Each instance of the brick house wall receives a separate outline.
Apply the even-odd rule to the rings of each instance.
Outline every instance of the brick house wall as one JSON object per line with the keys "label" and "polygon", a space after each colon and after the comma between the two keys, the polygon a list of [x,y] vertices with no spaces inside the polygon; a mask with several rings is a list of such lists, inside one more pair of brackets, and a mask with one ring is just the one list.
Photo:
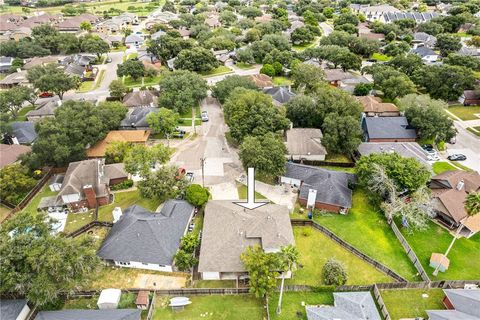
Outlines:
{"label": "brick house wall", "polygon": [[123,182],[124,181],[128,180],[128,178],[126,177],[121,177],[123,178],[111,179],[110,178],[109,185],[110,186],[112,186]]}
{"label": "brick house wall", "polygon": [[[330,212],[335,212],[339,213],[342,208],[342,207],[335,205],[318,202],[315,203],[315,208],[319,210],[324,210]],[[305,207],[306,207],[307,203],[307,199],[303,199],[299,198],[298,200],[301,205]],[[348,208],[346,208],[346,209],[348,213]]]}

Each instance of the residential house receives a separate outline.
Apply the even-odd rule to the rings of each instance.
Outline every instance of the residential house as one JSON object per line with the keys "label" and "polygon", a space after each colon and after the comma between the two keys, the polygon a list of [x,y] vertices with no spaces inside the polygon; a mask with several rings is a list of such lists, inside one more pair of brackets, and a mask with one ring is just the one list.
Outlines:
{"label": "residential house", "polygon": [[122,163],[105,165],[104,159],[91,159],[89,160],[80,161],[70,163],[66,172],[60,191],[57,196],[51,197],[55,199],[55,206],[68,206],[71,210],[76,211],[82,208],[94,209],[98,206],[102,206],[111,203],[110,186],[120,183],[128,179],[128,175],[125,171]]}
{"label": "residential house", "polygon": [[88,13],[83,13],[83,14],[66,19],[65,19],[54,26],[60,31],[63,32],[78,32],[82,29],[80,29],[80,24],[85,21],[87,21],[94,25],[99,22],[101,18],[95,15]]}
{"label": "residential house", "polygon": [[458,54],[462,56],[471,56],[476,57],[480,56],[480,49],[476,48],[463,46],[457,53]]}
{"label": "residential house", "polygon": [[116,34],[121,32],[124,27],[122,24],[122,21],[118,20],[107,20],[100,23],[95,26],[95,30],[99,33],[106,34]]}
{"label": "residential house", "polygon": [[435,210],[437,214],[437,220],[443,225],[450,229],[455,229],[462,225],[463,227],[461,234],[467,237],[471,236],[480,230],[480,215],[469,216],[465,208],[465,199],[469,193],[480,191],[480,174],[476,172],[456,171],[446,171],[431,178],[429,186],[432,191],[433,202]]}
{"label": "residential house", "polygon": [[434,18],[438,17],[439,15],[438,13],[434,12],[421,12],[423,13],[417,12],[387,12],[389,13],[385,13],[380,17],[379,21],[380,21],[384,23],[391,23],[397,20],[408,19],[412,19],[413,21],[414,19],[417,24],[427,22]]}
{"label": "residential house", "polygon": [[325,147],[322,144],[323,135],[320,129],[310,128],[292,128],[287,130],[285,136],[285,143],[288,151],[286,157],[293,161],[324,161],[327,154]]}
{"label": "residential house", "polygon": [[92,63],[96,60],[96,55],[80,54],[76,54],[69,56],[65,57],[60,63],[65,69],[66,74],[75,75],[79,77],[83,80],[94,80],[98,72],[98,67],[93,67]]}
{"label": "residential house", "polygon": [[214,200],[207,203],[205,210],[198,270],[203,280],[244,279],[249,277],[245,267],[240,258],[241,254],[250,246],[259,245],[267,253],[279,252],[283,246],[294,245],[294,238],[289,216],[289,211],[287,207],[271,203],[262,206],[252,210],[248,210],[230,201]]}
{"label": "residential house", "polygon": [[212,15],[204,20],[205,24],[211,28],[216,28],[221,26],[221,24],[217,15]]}
{"label": "residential house", "polygon": [[435,36],[428,34],[424,32],[416,32],[413,34],[413,38],[412,43],[414,48],[420,47],[423,46],[432,49],[435,47],[437,39]]}
{"label": "residential house", "polygon": [[139,91],[133,91],[127,94],[123,99],[123,104],[128,107],[156,107],[157,105],[158,98],[154,91],[146,90],[141,90]]}
{"label": "residential house", "polygon": [[385,35],[381,33],[373,33],[369,27],[368,28],[368,23],[360,23],[358,26],[358,35],[360,38],[364,38],[369,39],[382,41],[385,39]]}
{"label": "residential house", "polygon": [[125,117],[121,122],[119,128],[121,130],[146,130],[150,128],[147,122],[147,117],[150,113],[154,112],[158,112],[159,109],[154,107],[134,107],[130,108]]}
{"label": "residential house", "polygon": [[377,5],[369,5],[351,4],[350,7],[353,12],[357,14],[363,14],[366,18],[367,21],[372,22],[377,21],[381,21],[384,14],[391,13],[396,13],[400,12],[400,10],[390,5],[385,4]]}
{"label": "residential house", "polygon": [[260,23],[266,23],[271,21],[272,19],[272,15],[270,14],[263,14],[262,16],[256,17],[254,18],[255,22]]}
{"label": "residential house", "polygon": [[100,37],[103,40],[108,43],[110,47],[117,47],[121,45],[123,41],[123,36],[121,35],[112,34],[98,33],[93,34],[96,35]]}
{"label": "residential house", "polygon": [[127,142],[134,143],[145,144],[148,139],[150,134],[150,130],[117,130],[115,131],[110,131],[104,139],[100,141],[91,148],[87,149],[86,153],[88,158],[100,158],[105,156],[105,152],[109,144],[113,142]]}
{"label": "residential house", "polygon": [[125,45],[129,48],[133,47],[138,48],[142,46],[144,42],[144,41],[143,37],[137,34],[131,34],[125,38]]}
{"label": "residential house", "polygon": [[415,129],[409,125],[405,116],[390,117],[384,116],[386,117],[364,117],[362,121],[362,127],[364,134],[364,142],[415,142],[417,137]]}
{"label": "residential house", "polygon": [[217,60],[218,61],[222,64],[224,65],[231,57],[235,55],[235,53],[234,51],[224,50],[215,50],[217,51],[213,51],[213,54]]}
{"label": "residential house", "polygon": [[10,29],[3,34],[4,38],[4,42],[5,41],[11,40],[18,41],[24,38],[31,37],[32,32],[31,28],[27,27],[15,27],[11,29]]}
{"label": "residential house", "polygon": [[36,139],[38,136],[35,129],[35,124],[36,123],[32,122],[20,121],[22,122],[13,122],[11,123],[12,135],[16,140],[19,144],[23,144],[28,145],[32,144]]}
{"label": "residential house", "polygon": [[342,83],[342,81],[353,77],[352,76],[349,72],[346,72],[340,69],[324,69],[324,74],[325,72],[326,79],[330,84],[331,85],[336,87],[340,87]]}
{"label": "residential house", "polygon": [[154,25],[159,24],[164,24],[169,25],[170,21],[179,19],[177,14],[166,11],[159,11],[152,13],[147,19],[145,23],[145,29],[150,30]]}
{"label": "residential house", "polygon": [[380,117],[386,116],[391,117],[396,116],[400,116],[400,112],[396,106],[392,103],[383,103],[380,98],[372,96],[358,96],[357,99],[362,105],[364,114],[369,117],[378,116],[382,116]]}
{"label": "residential house", "polygon": [[280,87],[276,87],[264,89],[264,93],[265,93],[271,96],[274,104],[277,105],[281,105],[285,104],[292,98],[296,96],[296,94],[291,91],[289,87],[279,86]]}
{"label": "residential house", "polygon": [[480,96],[477,91],[473,90],[465,90],[461,96],[459,98],[459,102],[465,106],[480,105]]}
{"label": "residential house", "polygon": [[183,200],[168,200],[159,212],[151,212],[138,205],[134,205],[125,209],[119,220],[115,223],[97,253],[99,257],[116,265],[116,266],[170,272],[174,271],[174,256],[179,248],[181,239],[186,233],[195,210],[194,206]]}
{"label": "residential house", "polygon": [[247,76],[244,77],[248,77],[257,87],[262,89],[273,88],[274,86],[272,78],[264,74],[256,74]]}
{"label": "residential house", "polygon": [[26,114],[27,120],[33,122],[46,118],[53,118],[55,115],[55,110],[62,104],[62,100],[60,100],[57,96],[52,98],[44,100],[38,101],[36,103],[36,109],[30,111]]}
{"label": "residential house", "polygon": [[421,57],[421,58],[424,63],[432,63],[437,61],[439,57],[439,56],[436,52],[429,48],[427,47],[421,46],[413,49],[410,52],[417,55]]}
{"label": "residential house", "polygon": [[68,309],[70,310],[47,311],[40,311],[35,318],[35,320],[86,320],[84,319],[93,320],[140,320],[142,310],[136,309],[104,309],[100,310],[90,309]]}
{"label": "residential house", "polygon": [[17,144],[10,144],[12,145],[4,144],[0,144],[0,169],[4,168],[6,166],[17,162],[20,156],[27,153],[31,151],[31,147]]}
{"label": "residential house", "polygon": [[168,33],[164,32],[166,31],[160,30],[156,32],[151,35],[151,40],[157,40],[161,37],[166,35]]}
{"label": "residential house", "polygon": [[26,320],[30,312],[30,309],[25,299],[0,299],[0,314],[2,320]]}
{"label": "residential house", "polygon": [[345,215],[352,206],[352,195],[351,184],[356,183],[356,175],[339,171],[333,171],[301,164],[296,164],[290,162],[286,164],[286,171],[280,178],[280,182],[299,188],[299,193],[298,200],[300,204],[308,208],[314,208],[331,212],[337,212]]}
{"label": "residential house", "polygon": [[36,57],[30,58],[25,60],[25,64],[22,68],[26,70],[29,70],[37,66],[44,66],[48,64],[54,63],[56,64],[65,59],[65,57],[63,56],[46,56],[42,57]]}
{"label": "residential house", "polygon": [[29,84],[29,82],[27,78],[27,71],[23,70],[22,71],[18,71],[10,74],[1,80],[0,81],[0,89],[9,89],[19,85],[25,85]]}
{"label": "residential house", "polygon": [[191,35],[191,31],[188,29],[182,27],[177,30],[180,34],[180,35],[184,40],[189,39],[190,35]]}
{"label": "residential house", "polygon": [[316,305],[308,305],[305,307],[308,320],[379,320],[383,319],[380,315],[374,300],[370,291],[364,291],[360,292],[333,292],[334,302],[334,306]]}
{"label": "residential house", "polygon": [[430,320],[469,320],[480,319],[480,289],[444,289],[445,296],[443,300],[443,303],[447,310],[426,310]]}
{"label": "residential house", "polygon": [[391,153],[395,152],[403,157],[416,159],[425,165],[429,166],[428,160],[428,156],[418,143],[414,142],[362,142],[358,147],[357,151],[359,156],[365,156],[369,155],[373,153]]}
{"label": "residential house", "polygon": [[0,57],[0,73],[7,72],[11,69],[14,58],[11,57],[7,57],[4,56]]}

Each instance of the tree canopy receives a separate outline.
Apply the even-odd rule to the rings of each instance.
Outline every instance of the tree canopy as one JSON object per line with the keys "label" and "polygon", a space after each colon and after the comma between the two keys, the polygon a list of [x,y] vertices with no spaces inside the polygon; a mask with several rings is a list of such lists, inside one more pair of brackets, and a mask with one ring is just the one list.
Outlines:
{"label": "tree canopy", "polygon": [[252,167],[256,169],[261,174],[268,176],[278,176],[284,173],[286,160],[285,155],[287,151],[284,143],[280,137],[271,132],[261,136],[246,136],[240,147],[239,156],[245,169]]}
{"label": "tree canopy", "polygon": [[185,49],[179,52],[178,56],[174,63],[176,69],[182,69],[191,71],[202,72],[207,72],[219,66],[219,64],[212,51],[201,47],[196,47],[189,49]]}
{"label": "tree canopy", "polygon": [[36,180],[32,177],[27,167],[17,163],[15,164],[8,165],[0,169],[0,198],[4,201],[8,203],[13,205],[17,205],[31,190],[36,184]]}
{"label": "tree canopy", "polygon": [[226,77],[222,80],[218,82],[212,90],[213,96],[217,98],[222,105],[234,90],[236,88],[241,87],[246,89],[255,90],[257,89],[256,85],[247,77],[243,77],[238,75],[232,75]]}
{"label": "tree canopy", "polygon": [[51,92],[58,95],[60,99],[64,99],[63,98],[64,93],[72,89],[78,88],[81,82],[79,76],[73,76],[66,74],[63,70],[59,68],[54,64],[49,64],[45,66],[37,66],[29,70],[27,74],[27,78],[33,86],[41,91],[46,92]]}
{"label": "tree canopy", "polygon": [[160,108],[157,112],[153,112],[148,114],[146,120],[153,132],[158,133],[165,137],[173,133],[176,129],[177,123],[179,119],[179,114],[169,109],[164,108]]}

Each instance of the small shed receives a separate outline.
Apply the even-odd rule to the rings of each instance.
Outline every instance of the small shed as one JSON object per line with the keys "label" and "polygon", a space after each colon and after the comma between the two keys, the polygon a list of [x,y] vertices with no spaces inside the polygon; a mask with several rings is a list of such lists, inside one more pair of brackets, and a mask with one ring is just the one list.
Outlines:
{"label": "small shed", "polygon": [[439,267],[439,271],[444,272],[447,270],[448,270],[450,261],[446,256],[440,253],[432,253],[430,260],[430,267],[435,268]]}
{"label": "small shed", "polygon": [[56,192],[60,191],[64,179],[64,175],[60,175],[58,174],[56,175],[55,175],[51,178],[49,183],[49,187],[52,192]]}
{"label": "small shed", "polygon": [[149,302],[149,292],[144,290],[140,291],[139,290],[135,303],[138,309],[145,310],[148,308]]}
{"label": "small shed", "polygon": [[121,290],[119,289],[104,289],[103,291],[102,289],[100,296],[98,300],[97,305],[99,309],[116,309],[120,300],[121,294]]}

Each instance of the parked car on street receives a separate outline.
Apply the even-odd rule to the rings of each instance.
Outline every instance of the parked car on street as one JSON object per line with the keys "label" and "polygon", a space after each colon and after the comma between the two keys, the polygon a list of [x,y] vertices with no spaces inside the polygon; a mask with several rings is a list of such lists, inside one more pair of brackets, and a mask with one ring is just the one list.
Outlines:
{"label": "parked car on street", "polygon": [[465,155],[461,154],[453,154],[447,157],[447,159],[451,161],[463,161],[467,159],[467,157]]}
{"label": "parked car on street", "polygon": [[209,121],[208,112],[206,111],[202,111],[201,116],[202,123],[203,122],[205,122]]}
{"label": "parked car on street", "polygon": [[55,95],[53,93],[49,92],[43,92],[39,94],[40,99],[41,98],[45,98],[52,97]]}
{"label": "parked car on street", "polygon": [[421,146],[423,150],[424,149],[425,151],[429,151],[434,150],[433,145],[431,144],[425,144]]}

